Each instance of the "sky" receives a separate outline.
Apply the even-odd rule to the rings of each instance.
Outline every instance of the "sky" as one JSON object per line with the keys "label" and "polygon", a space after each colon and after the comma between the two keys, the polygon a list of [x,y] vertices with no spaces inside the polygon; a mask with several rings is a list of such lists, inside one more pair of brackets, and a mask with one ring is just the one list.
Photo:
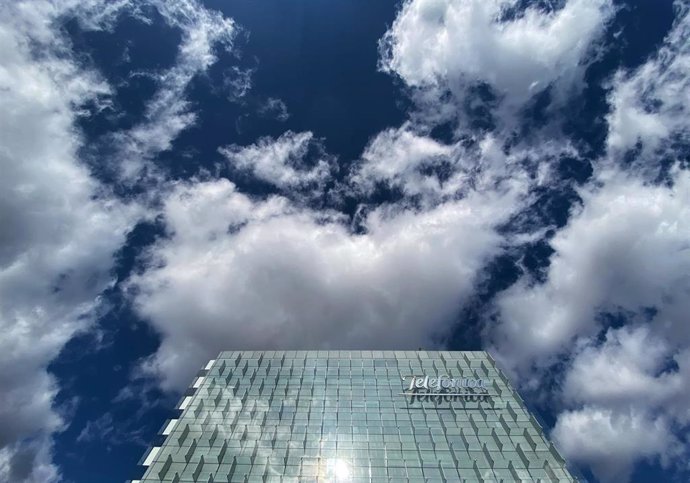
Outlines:
{"label": "sky", "polygon": [[222,349],[437,349],[490,351],[583,482],[689,481],[690,477],[690,173],[690,5],[687,0],[293,0],[18,0],[0,3],[0,451],[0,482],[117,483],[137,476],[137,463],[199,368]]}

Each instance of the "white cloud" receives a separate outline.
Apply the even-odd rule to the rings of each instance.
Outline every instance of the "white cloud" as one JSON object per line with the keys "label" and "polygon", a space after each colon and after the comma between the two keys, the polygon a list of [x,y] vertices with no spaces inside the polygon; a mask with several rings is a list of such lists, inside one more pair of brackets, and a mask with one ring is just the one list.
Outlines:
{"label": "white cloud", "polygon": [[600,343],[591,340],[575,351],[571,365],[564,379],[563,387],[564,401],[570,405],[585,404],[609,408],[615,410],[634,410],[640,412],[663,412],[668,420],[673,420],[682,426],[690,422],[690,349],[687,344],[676,344],[672,338],[664,337],[662,332],[653,324],[630,324],[617,329],[608,328],[604,342]]}
{"label": "white cloud", "polygon": [[[169,25],[182,29],[182,38],[175,65],[168,70],[157,76],[158,91],[146,106],[145,119],[130,130],[117,134],[115,142],[123,144],[118,157],[121,164],[121,175],[125,181],[134,181],[143,174],[147,167],[146,162],[159,153],[170,149],[175,138],[184,130],[194,124],[196,117],[185,94],[187,87],[195,76],[206,71],[216,60],[215,49],[220,48],[230,49],[237,31],[235,23],[218,12],[207,10],[193,0],[150,0]],[[249,84],[242,87],[245,92],[249,88]]]}
{"label": "white cloud", "polygon": [[[230,145],[219,150],[233,167],[251,173],[257,178],[272,184],[281,189],[302,188],[320,188],[331,176],[332,160],[325,152],[311,132],[295,133],[288,131],[276,139],[268,137],[261,138],[254,144],[247,146]],[[310,166],[306,166],[305,159],[310,146],[318,148],[319,159]]]}
{"label": "white cloud", "polygon": [[362,155],[362,164],[360,168],[354,175],[352,181],[357,185],[367,191],[371,191],[377,182],[388,182],[392,184],[401,186],[406,194],[411,195],[440,191],[441,187],[438,178],[434,176],[425,176],[419,169],[426,163],[433,165],[443,161],[450,163],[450,158],[455,150],[455,146],[442,144],[431,138],[414,132],[407,124],[395,129],[387,129],[379,133],[368,145]]}
{"label": "white cloud", "polygon": [[[522,207],[527,189],[547,182],[551,158],[572,150],[558,141],[508,147],[500,134],[483,135],[470,143],[442,144],[408,123],[373,137],[349,183],[367,192],[382,181],[429,202],[417,211],[386,205],[363,215],[364,234],[351,234],[340,214],[307,210],[280,196],[258,201],[242,194],[227,180],[179,182],[164,193],[163,212],[170,235],[150,249],[148,270],[131,278],[128,288],[138,311],[160,331],[163,343],[146,367],[161,376],[164,388],[183,388],[203,360],[228,347],[416,347],[422,340],[432,347],[449,334],[485,263],[508,243],[494,229]],[[562,381],[563,411],[553,434],[569,457],[590,465],[605,479],[625,479],[636,459],[677,453],[674,427],[690,422],[690,333],[684,323],[690,301],[690,175],[673,170],[673,186],[655,186],[613,170],[599,172],[594,183],[581,190],[583,205],[551,242],[555,252],[544,285],[525,279],[499,297],[500,322],[490,334],[501,359],[530,386],[559,358],[569,357]],[[61,61],[45,49],[40,60],[31,57],[21,37],[28,32],[46,47],[56,38],[50,21],[61,14],[51,2],[33,2],[1,7],[0,41],[9,47],[0,54],[0,101],[11,108],[0,121],[1,214],[8,227],[0,235],[0,386],[0,480],[53,480],[58,472],[51,462],[50,433],[65,424],[51,406],[57,387],[44,368],[75,332],[87,325],[98,294],[107,284],[111,258],[135,216],[108,196],[79,163],[75,154],[82,141],[74,130],[75,110],[87,100],[107,101],[108,87],[92,73],[78,72],[60,43]],[[407,1],[382,43],[383,67],[432,100],[439,111],[458,107],[438,102],[442,91],[451,91],[458,103],[472,84],[485,81],[503,97],[503,114],[510,113],[551,83],[565,90],[577,82],[589,51],[613,11],[608,0],[569,0],[562,9],[547,13],[530,8],[516,18],[497,21],[515,1]],[[187,0],[153,2],[168,23],[182,29],[183,39],[175,66],[159,75],[159,91],[148,104],[144,122],[120,134],[123,177],[135,181],[155,155],[170,148],[175,137],[196,120],[184,92],[192,79],[216,61],[215,48],[231,48],[236,28],[232,21]],[[619,74],[612,85],[609,142],[611,157],[641,140],[653,151],[672,135],[685,136],[687,95],[687,16],[683,16],[662,54],[631,75]],[[307,150],[319,144],[311,132],[287,133],[276,139],[264,138],[249,146],[229,146],[221,151],[234,166],[291,194],[295,189],[320,188],[331,177],[332,159],[325,154],[307,165]],[[137,10],[130,2],[66,4],[90,28],[108,28],[122,9]],[[600,312],[623,312],[637,324],[632,328],[606,330]],[[447,176],[424,174],[427,166],[449,165]]]}
{"label": "white cloud", "polygon": [[548,183],[552,162],[565,155],[578,156],[567,141],[554,142],[543,138],[538,145],[518,144],[506,147],[503,138],[492,133],[450,144],[444,144],[416,130],[411,123],[406,123],[396,129],[390,128],[381,132],[370,141],[348,180],[354,190],[370,194],[379,183],[400,189],[405,196],[418,197],[427,207],[465,195],[471,191],[494,191],[508,188],[526,193],[532,187]]}
{"label": "white cloud", "polygon": [[[238,29],[233,20],[225,17],[219,12],[207,9],[194,0],[147,0],[143,2],[128,0],[107,1],[101,0],[66,0],[54,2],[40,1],[29,6],[25,1],[13,7],[22,14],[16,22],[23,22],[22,28],[38,41],[48,44],[59,35],[54,22],[59,18],[76,18],[85,29],[100,30],[112,29],[116,21],[123,13],[127,13],[146,23],[152,22],[141,9],[146,6],[154,6],[167,24],[180,30],[182,38],[174,66],[160,73],[144,73],[156,79],[159,88],[146,105],[143,120],[128,130],[115,133],[109,141],[118,149],[115,160],[118,164],[119,174],[124,182],[134,182],[143,176],[149,176],[156,171],[149,161],[158,154],[169,149],[177,136],[196,122],[196,114],[186,96],[186,90],[194,77],[205,72],[216,62],[218,49],[231,49]],[[236,69],[239,74],[243,74],[241,85],[235,85],[243,96],[251,86],[250,74]],[[62,41],[59,46],[54,46],[69,56],[69,46]],[[78,77],[71,82],[82,82]],[[107,97],[100,100],[107,103]]]}
{"label": "white cloud", "polygon": [[601,175],[602,187],[592,187],[582,190],[583,209],[573,216],[567,226],[557,233],[550,243],[556,252],[552,257],[545,284],[535,285],[524,279],[497,298],[503,321],[496,334],[496,340],[507,363],[518,372],[528,372],[532,364],[539,366],[547,365],[552,357],[568,352],[576,337],[596,335],[602,327],[596,316],[601,311],[616,312],[620,310],[642,314],[646,308],[655,307],[658,311],[656,318],[667,333],[683,343],[690,343],[690,333],[684,333],[683,315],[690,307],[687,295],[690,291],[690,251],[687,246],[690,235],[690,172],[678,172],[674,187],[648,185],[622,174]]}
{"label": "white cloud", "polygon": [[459,100],[464,99],[467,87],[477,83],[485,83],[493,87],[504,100],[504,106],[510,113],[525,103],[531,96],[554,83],[568,88],[578,81],[586,55],[613,12],[610,0],[568,0],[562,8],[548,12],[535,7],[526,8],[520,15],[506,16],[508,10],[518,10],[518,0],[407,0],[391,28],[381,40],[381,69],[398,74],[409,86],[436,93],[431,98],[449,90]]}
{"label": "white cloud", "polygon": [[[525,388],[537,389],[543,379],[551,376],[562,388],[560,404],[564,407],[553,433],[568,458],[590,465],[603,481],[626,481],[638,459],[659,459],[663,465],[681,461],[688,451],[677,435],[690,423],[690,326],[686,323],[690,305],[690,173],[678,163],[669,169],[663,186],[650,181],[658,177],[660,149],[669,160],[679,159],[688,145],[686,115],[690,100],[687,88],[688,38],[690,31],[687,7],[677,3],[678,19],[659,53],[631,74],[618,73],[609,97],[612,105],[607,156],[599,161],[593,182],[579,190],[583,205],[572,213],[569,223],[549,241],[554,251],[544,284],[525,278],[496,298],[501,322],[491,330],[491,339],[500,358],[520,379]],[[642,155],[623,173],[622,155],[640,141]],[[607,313],[625,322],[616,329]]]}
{"label": "white cloud", "polygon": [[0,120],[0,212],[3,226],[0,235],[0,422],[0,481],[46,481],[56,478],[57,471],[51,462],[50,433],[62,427],[63,421],[51,406],[57,388],[55,380],[46,371],[46,367],[75,333],[88,325],[99,294],[111,282],[109,272],[113,263],[113,254],[123,242],[126,233],[132,225],[135,213],[112,199],[79,162],[76,154],[83,141],[75,128],[76,112],[84,103],[107,95],[110,89],[94,73],[81,71],[68,55],[68,49],[60,37],[50,36],[46,30],[63,12],[55,4],[44,2],[14,2],[0,7],[0,41],[4,47],[0,53],[0,103],[4,106]]}
{"label": "white cloud", "polygon": [[656,55],[632,73],[619,72],[615,78],[609,100],[612,110],[608,117],[609,131],[607,141],[610,152],[617,154],[633,148],[640,141],[646,154],[651,154],[673,135],[681,137],[686,143],[690,142],[690,78],[687,74],[690,69],[690,8],[686,2],[675,2],[676,16],[673,28],[665,41],[664,45]]}
{"label": "white cloud", "polygon": [[[63,17],[75,17],[86,29],[110,28],[124,10],[139,16],[138,6],[130,2],[36,2],[9,3],[0,8],[0,37],[5,48],[0,55],[0,100],[5,110],[0,122],[0,193],[0,211],[4,228],[0,235],[0,350],[0,471],[0,480],[45,482],[58,479],[58,471],[52,463],[51,434],[66,423],[51,405],[58,388],[55,381],[46,371],[46,366],[76,332],[88,326],[99,294],[109,283],[114,254],[139,214],[109,197],[108,192],[93,179],[76,155],[83,142],[73,123],[86,101],[107,104],[111,88],[94,73],[81,70],[71,56],[70,47],[58,30]],[[169,24],[181,29],[183,38],[176,65],[159,76],[160,89],[147,106],[145,121],[121,136],[123,168],[130,175],[137,175],[148,158],[169,147],[173,139],[195,119],[183,94],[192,77],[215,62],[214,48],[218,45],[229,47],[235,30],[232,21],[202,8],[193,1],[152,2]]]}
{"label": "white cloud", "polygon": [[424,213],[383,209],[372,211],[364,221],[368,233],[360,235],[350,233],[338,215],[296,208],[285,199],[275,196],[264,201],[253,200],[240,193],[226,180],[179,184],[168,197],[163,211],[171,237],[158,243],[151,252],[150,269],[130,281],[136,309],[160,331],[164,340],[150,367],[162,376],[164,387],[184,388],[198,366],[219,350],[234,346],[245,348],[356,347],[415,347],[424,341],[430,346],[452,328],[457,311],[472,291],[477,273],[487,259],[500,251],[500,239],[493,228],[511,213],[517,196],[513,193],[487,195],[473,194],[462,200],[448,203]]}
{"label": "white cloud", "polygon": [[269,97],[259,108],[258,112],[261,116],[275,119],[281,122],[284,122],[288,120],[290,116],[286,104],[281,99]]}
{"label": "white cloud", "polygon": [[[690,173],[679,169],[670,170],[671,186],[649,184],[636,174],[625,174],[608,162],[616,157],[613,151],[611,157],[601,161],[600,168],[592,183],[580,190],[583,206],[550,242],[556,253],[551,260],[546,283],[535,285],[525,279],[499,297],[499,307],[506,316],[498,335],[512,341],[505,347],[507,360],[514,369],[525,370],[533,363],[548,363],[549,356],[570,350],[568,346],[576,337],[595,335],[601,328],[596,316],[601,311],[615,312],[621,310],[640,314],[646,308],[655,308],[658,312],[655,318],[673,340],[685,344],[690,342],[690,334],[684,334],[682,320],[690,291],[690,254],[687,241],[690,237]],[[641,67],[631,78],[642,78],[648,70],[664,71],[664,66],[674,66],[684,61],[671,54],[685,55],[679,44],[686,44],[688,16],[681,10],[682,15],[669,35],[660,55]],[[666,98],[678,83],[677,75],[660,75],[644,94],[653,98]],[[687,97],[679,96],[675,103],[689,102]],[[628,93],[628,84],[618,84],[619,88]],[[614,91],[610,98],[618,99],[621,93]],[[682,109],[676,108],[673,116],[681,116]]]}
{"label": "white cloud", "polygon": [[632,404],[647,406],[657,404],[668,397],[670,393],[678,390],[678,384],[672,381],[678,372],[662,372],[670,357],[670,349],[664,340],[653,335],[649,327],[628,325],[618,329],[608,329],[605,343],[598,345],[591,342],[578,352],[564,381],[564,395],[566,400],[577,403],[595,403],[610,406],[626,406]]}
{"label": "white cloud", "polygon": [[622,407],[637,406],[651,407],[661,405],[680,392],[687,381],[681,381],[683,374],[675,370],[665,370],[672,356],[672,349],[664,339],[654,334],[649,326],[636,326],[629,325],[618,329],[608,329],[605,343],[598,345],[591,342],[578,352],[566,377],[564,384],[564,394],[567,401],[578,403],[595,403],[612,407]]}
{"label": "white cloud", "polygon": [[601,482],[619,482],[626,481],[630,478],[633,465],[640,458],[651,458],[671,454],[677,451],[677,442],[671,434],[667,423],[661,418],[653,418],[646,414],[634,412],[614,412],[610,410],[587,407],[577,410],[564,412],[559,416],[552,434],[555,441],[566,455],[576,461],[590,465]]}
{"label": "white cloud", "polygon": [[252,76],[256,69],[241,69],[236,66],[232,66],[224,75],[224,82],[225,86],[229,91],[229,99],[235,101],[239,100],[246,96],[251,89],[252,85]]}

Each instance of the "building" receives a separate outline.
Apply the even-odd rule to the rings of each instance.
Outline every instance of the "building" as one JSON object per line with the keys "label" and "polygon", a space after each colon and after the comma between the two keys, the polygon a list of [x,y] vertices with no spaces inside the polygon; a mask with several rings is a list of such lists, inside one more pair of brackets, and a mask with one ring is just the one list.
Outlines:
{"label": "building", "polygon": [[556,449],[547,441],[538,422],[527,411],[524,404],[487,352],[373,351],[236,351],[222,353],[202,370],[178,406],[180,417],[165,424],[161,434],[162,444],[151,448],[140,462],[146,469],[141,482],[341,482],[434,482],[525,481],[576,482]]}

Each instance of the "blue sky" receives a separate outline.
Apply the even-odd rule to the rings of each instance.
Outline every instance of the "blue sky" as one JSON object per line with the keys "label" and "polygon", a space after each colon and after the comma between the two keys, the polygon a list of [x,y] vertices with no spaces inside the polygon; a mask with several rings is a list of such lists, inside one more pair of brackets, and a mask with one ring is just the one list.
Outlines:
{"label": "blue sky", "polygon": [[690,174],[688,170],[690,86],[690,7],[686,1],[542,0],[442,0],[364,1],[33,0],[0,5],[0,174],[0,482],[118,482],[137,476],[136,464],[198,369],[220,350],[281,348],[487,349],[494,355],[574,468],[588,481],[687,481],[690,413]]}

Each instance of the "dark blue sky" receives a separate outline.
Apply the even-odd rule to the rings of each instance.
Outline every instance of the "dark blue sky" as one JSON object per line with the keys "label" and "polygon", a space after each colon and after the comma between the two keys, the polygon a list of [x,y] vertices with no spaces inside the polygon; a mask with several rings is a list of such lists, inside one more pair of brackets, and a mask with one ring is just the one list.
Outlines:
{"label": "dark blue sky", "polygon": [[[119,175],[120,162],[134,151],[123,151],[130,132],[146,121],[147,110],[163,82],[160,77],[180,63],[179,50],[187,32],[159,11],[155,2],[122,12],[97,28],[83,21],[85,13],[67,10],[54,31],[68,40],[69,56],[80,69],[96,71],[111,88],[108,107],[88,102],[74,124],[81,136],[78,157],[102,190],[117,200],[145,207],[115,251],[109,272],[114,282],[99,294],[92,324],[74,333],[47,367],[59,387],[52,406],[67,424],[53,435],[52,459],[66,483],[119,482],[138,476],[137,462],[172,411],[180,395],[179,386],[162,384],[155,374],[142,371],[142,362],[160,353],[162,341],[176,333],[138,298],[153,267],[174,264],[175,244],[185,229],[169,221],[175,214],[169,203],[176,188],[227,179],[261,211],[271,196],[282,196],[300,213],[316,213],[314,226],[329,225],[337,214],[351,237],[368,234],[385,248],[415,232],[412,220],[390,239],[369,213],[409,211],[419,217],[467,199],[483,184],[482,167],[466,169],[465,160],[485,159],[487,138],[493,140],[511,168],[487,182],[488,192],[503,192],[505,179],[521,179],[539,180],[542,164],[531,164],[538,146],[557,146],[545,155],[551,170],[548,183],[531,183],[515,209],[495,223],[498,241],[490,237],[479,243],[496,245],[483,256],[470,287],[444,297],[443,290],[429,290],[451,309],[429,314],[429,331],[411,332],[400,344],[444,346],[452,350],[488,348],[501,352],[501,332],[494,332],[507,316],[500,294],[515,287],[549,283],[553,258],[566,246],[559,241],[583,203],[582,190],[606,182],[598,177],[610,155],[608,117],[616,72],[633,73],[656,56],[680,15],[669,0],[618,1],[577,67],[581,72],[580,87],[559,91],[560,74],[517,109],[514,118],[501,109],[511,98],[486,79],[473,79],[466,59],[448,68],[436,85],[413,85],[412,76],[382,71],[380,41],[402,11],[401,1],[322,0],[208,0],[197,6],[236,22],[232,47],[213,46],[214,62],[195,72],[177,95],[196,119],[172,136],[170,148],[155,152],[141,162],[152,175],[130,180]],[[373,189],[357,187],[354,175],[374,163],[370,143],[383,131],[407,125],[424,142],[425,162],[402,174],[417,183],[419,173],[446,186],[462,170],[467,183],[455,192],[427,199],[423,191],[413,192],[403,183],[373,176]],[[329,176],[315,185],[281,185],[270,178],[227,161],[219,149],[233,145],[239,150],[269,136],[271,142],[289,131],[314,133],[306,153],[288,160],[297,171],[313,169],[322,158],[330,160]],[[508,369],[529,405],[551,430],[565,411],[586,407],[591,402],[560,396],[568,388],[566,373],[582,352],[560,350],[529,363],[517,362]],[[650,417],[667,424],[677,443],[667,445],[668,455],[642,451],[634,454],[631,481],[687,481],[687,469],[669,454],[686,454],[686,423],[663,405],[653,406]],[[579,333],[579,344],[603,348],[616,329],[639,326],[640,315],[617,298],[612,309],[602,302],[591,310],[598,329]],[[212,353],[218,343],[229,349],[261,345],[278,348],[275,339],[242,332],[225,340],[203,320],[199,322],[204,341],[194,345]],[[472,239],[474,227],[459,221],[461,235],[428,244],[429,256],[446,257],[449,266],[465,254],[462,241],[455,250],[451,240]],[[599,455],[577,456],[572,466],[591,482],[606,474]],[[662,173],[671,163],[656,166],[644,159],[643,137],[620,160],[621,171],[645,164]],[[665,155],[688,164],[683,125]],[[651,369],[653,377],[679,370],[674,358],[684,350],[680,346],[665,353],[666,368]],[[227,215],[220,200],[198,215],[202,228],[207,217]],[[235,225],[228,219],[227,237],[251,229],[252,217]],[[535,3],[517,1],[507,20],[521,18]],[[558,12],[567,2],[537,2],[544,16]],[[668,99],[661,96],[648,102],[647,113],[669,113],[661,107]],[[249,291],[270,291],[270,285],[249,282]],[[249,323],[252,311],[237,322],[227,313],[228,325]],[[592,399],[607,410],[635,411]],[[331,348],[339,339],[306,342]],[[508,365],[521,358],[506,348]],[[329,294],[305,291],[304,300]],[[342,309],[336,300],[326,305],[336,313]],[[210,244],[198,248],[212,255],[216,247]],[[250,245],[235,253],[236,258],[253,250]],[[542,376],[525,377],[527,367]],[[650,319],[665,308],[654,305]],[[414,279],[415,268],[400,272]],[[405,264],[406,254],[389,265]],[[480,213],[482,202],[468,211]],[[536,389],[532,378],[544,378]],[[291,216],[288,209],[273,217]],[[286,250],[286,259],[300,255]],[[574,347],[575,336],[563,345]],[[453,29],[448,16],[444,28]],[[154,256],[165,253],[164,263]],[[427,283],[422,272],[418,284]],[[357,338],[345,342],[357,346]]]}

